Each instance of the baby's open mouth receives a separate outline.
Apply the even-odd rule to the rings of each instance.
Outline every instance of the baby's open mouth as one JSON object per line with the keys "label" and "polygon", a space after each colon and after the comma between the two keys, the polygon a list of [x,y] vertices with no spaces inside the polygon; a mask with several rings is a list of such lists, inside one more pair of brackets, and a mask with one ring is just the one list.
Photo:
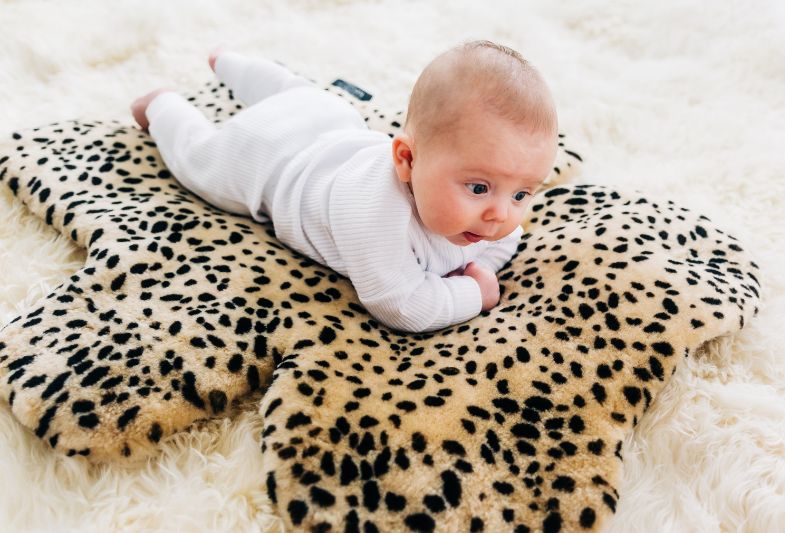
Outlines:
{"label": "baby's open mouth", "polygon": [[473,243],[474,243],[478,242],[484,238],[484,236],[479,235],[469,232],[464,232],[463,235],[465,239]]}

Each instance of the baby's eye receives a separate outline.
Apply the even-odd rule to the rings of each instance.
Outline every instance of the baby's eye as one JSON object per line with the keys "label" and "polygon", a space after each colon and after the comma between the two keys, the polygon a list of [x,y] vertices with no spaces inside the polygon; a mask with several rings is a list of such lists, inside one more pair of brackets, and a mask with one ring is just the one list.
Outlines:
{"label": "baby's eye", "polygon": [[488,189],[486,185],[473,183],[468,183],[470,184],[466,184],[466,185],[472,193],[477,195],[484,194]]}
{"label": "baby's eye", "polygon": [[517,192],[513,197],[516,201],[520,202],[521,201],[526,197],[528,193],[523,191],[519,191],[521,192]]}

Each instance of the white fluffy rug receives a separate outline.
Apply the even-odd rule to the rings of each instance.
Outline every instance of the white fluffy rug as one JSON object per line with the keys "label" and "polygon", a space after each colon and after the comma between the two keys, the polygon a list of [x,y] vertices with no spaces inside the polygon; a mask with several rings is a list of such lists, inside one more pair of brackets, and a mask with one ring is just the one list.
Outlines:
{"label": "white fluffy rug", "polygon": [[[374,0],[221,0],[100,0],[78,1],[0,0],[0,133],[73,118],[116,118],[131,123],[129,104],[136,96],[164,84],[187,90],[210,77],[206,57],[216,44],[229,41],[236,50],[279,60],[294,69],[324,81],[340,76],[373,93],[381,105],[402,107],[421,68],[439,52],[465,38],[488,38],[516,48],[542,71],[556,95],[562,129],[580,142],[587,165],[583,181],[638,189],[662,195],[707,215],[755,250],[766,275],[762,312],[739,335],[716,340],[685,362],[625,444],[625,475],[618,511],[606,531],[751,532],[785,531],[785,170],[785,3],[772,0],[719,1],[663,0],[651,2],[486,0]],[[56,456],[12,418],[7,405],[0,405],[0,532],[280,531],[262,487],[259,442],[262,420],[253,397],[234,407],[228,418],[202,423],[163,442],[162,454],[136,470],[89,466],[83,459]],[[85,254],[33,216],[3,187],[0,191],[0,324],[7,323],[82,267]]]}

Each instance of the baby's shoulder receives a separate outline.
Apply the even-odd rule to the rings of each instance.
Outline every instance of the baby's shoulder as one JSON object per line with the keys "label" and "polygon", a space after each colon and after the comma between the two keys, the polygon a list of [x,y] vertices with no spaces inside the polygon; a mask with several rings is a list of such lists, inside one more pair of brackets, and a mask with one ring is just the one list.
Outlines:
{"label": "baby's shoulder", "polygon": [[391,148],[384,145],[377,145],[359,151],[341,169],[337,175],[330,194],[330,202],[350,202],[361,208],[365,206],[386,211],[392,209],[406,207],[401,210],[411,212],[413,205],[413,197],[406,184],[400,181],[392,160]]}
{"label": "baby's shoulder", "polygon": [[413,198],[405,185],[398,178],[391,156],[374,147],[365,154],[359,153],[351,165],[347,165],[336,178],[329,195],[329,219],[334,232],[350,231],[355,234],[383,234],[388,237],[396,235],[406,238],[414,212]]}

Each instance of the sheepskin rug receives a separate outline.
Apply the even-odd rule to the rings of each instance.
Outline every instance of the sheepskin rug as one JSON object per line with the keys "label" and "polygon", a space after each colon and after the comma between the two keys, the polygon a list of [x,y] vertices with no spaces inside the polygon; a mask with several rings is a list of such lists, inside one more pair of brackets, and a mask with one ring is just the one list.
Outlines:
{"label": "sheepskin rug", "polygon": [[[215,45],[229,41],[237,51],[276,59],[317,79],[344,78],[371,92],[382,107],[403,107],[418,73],[434,55],[465,38],[487,38],[515,47],[541,70],[554,92],[559,109],[561,129],[580,142],[586,164],[581,182],[634,188],[663,196],[703,214],[753,248],[765,276],[761,313],[739,334],[714,340],[687,359],[624,444],[625,472],[617,514],[607,523],[607,531],[782,531],[785,526],[785,327],[785,173],[781,163],[785,137],[785,4],[768,1],[559,2],[508,0],[469,1],[345,0],[233,1],[4,1],[0,3],[0,128],[3,132],[75,118],[130,119],[129,103],[138,95],[165,84],[184,90],[211,78],[205,59]],[[262,423],[258,395],[234,403],[224,417],[198,423],[162,442],[160,454],[136,467],[92,466],[82,458],[57,456],[13,418],[7,405],[0,406],[0,531],[216,531],[277,532],[282,529],[263,490],[260,438]],[[0,189],[0,324],[6,324],[81,268],[86,254],[33,215],[5,188]]]}

